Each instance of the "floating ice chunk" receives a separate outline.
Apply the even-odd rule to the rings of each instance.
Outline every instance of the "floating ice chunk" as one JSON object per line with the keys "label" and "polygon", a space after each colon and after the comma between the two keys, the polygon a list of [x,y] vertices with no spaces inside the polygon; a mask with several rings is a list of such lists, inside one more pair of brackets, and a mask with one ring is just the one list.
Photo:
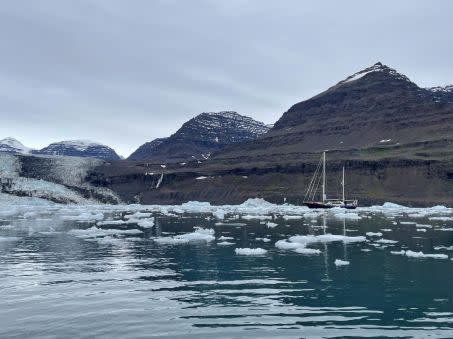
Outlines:
{"label": "floating ice chunk", "polygon": [[422,252],[417,252],[409,250],[406,251],[402,250],[400,251],[391,251],[391,254],[400,255],[404,255],[408,257],[415,258],[425,258],[444,259],[448,259],[448,256],[444,254],[425,254]]}
{"label": "floating ice chunk", "polygon": [[193,241],[204,242],[210,242],[215,240],[214,233],[214,229],[204,229],[200,227],[195,227],[195,231],[190,233],[183,234],[172,237],[166,237],[154,238],[153,240],[158,243],[163,244],[181,244],[188,243]]}
{"label": "floating ice chunk", "polygon": [[426,232],[427,230],[423,228],[419,228],[415,230],[418,232]]}
{"label": "floating ice chunk", "polygon": [[345,266],[350,264],[350,262],[348,261],[343,260],[339,259],[336,259],[334,263],[337,266]]}
{"label": "floating ice chunk", "polygon": [[434,247],[434,250],[442,250],[453,251],[453,246],[438,246]]}
{"label": "floating ice chunk", "polygon": [[360,250],[363,252],[370,252],[371,250],[372,249],[365,248]]}
{"label": "floating ice chunk", "polygon": [[221,236],[217,239],[221,241],[230,240],[234,239],[233,237],[225,236]]}
{"label": "floating ice chunk", "polygon": [[387,239],[380,239],[376,241],[376,243],[383,244],[394,244],[398,242],[399,241]]}
{"label": "floating ice chunk", "polygon": [[139,226],[145,228],[150,228],[154,226],[154,218],[152,217],[153,218],[139,220],[137,224]]}
{"label": "floating ice chunk", "polygon": [[266,224],[268,228],[273,228],[279,225],[276,223],[271,222],[267,222]]}
{"label": "floating ice chunk", "polygon": [[159,244],[169,245],[173,245],[184,244],[189,243],[189,240],[187,239],[178,238],[174,237],[161,237],[157,238],[154,238],[153,241]]}
{"label": "floating ice chunk", "polygon": [[185,212],[196,213],[207,213],[211,212],[212,208],[211,204],[208,202],[188,201],[190,202],[184,203],[181,205],[181,209]]}
{"label": "floating ice chunk", "polygon": [[254,240],[266,242],[270,242],[271,240],[267,238],[257,238]]}
{"label": "floating ice chunk", "polygon": [[203,180],[209,178],[205,176],[200,176],[195,178],[197,180]]}
{"label": "floating ice chunk", "polygon": [[260,248],[236,248],[235,251],[236,254],[239,255],[254,256],[259,255],[263,255],[267,253],[267,250]]}
{"label": "floating ice chunk", "polygon": [[99,221],[96,223],[98,226],[109,225],[121,225],[128,224],[130,223],[130,219],[129,221],[119,220],[106,220],[104,221]]}
{"label": "floating ice chunk", "polygon": [[304,217],[301,215],[285,215],[281,217],[285,220],[294,220],[301,219]]}
{"label": "floating ice chunk", "polygon": [[385,229],[381,229],[381,231],[386,232],[390,232],[393,230],[391,229],[387,229],[383,228]]}
{"label": "floating ice chunk", "polygon": [[428,218],[429,220],[436,221],[449,221],[453,220],[453,217],[449,217],[443,216],[445,217],[432,217]]}
{"label": "floating ice chunk", "polygon": [[417,223],[413,221],[412,221],[400,221],[400,224],[405,225],[412,225]]}
{"label": "floating ice chunk", "polygon": [[222,246],[227,246],[234,245],[234,244],[233,242],[223,241],[222,242],[218,242],[217,245]]}
{"label": "floating ice chunk", "polygon": [[225,210],[224,210],[220,208],[216,209],[213,213],[213,214],[216,218],[221,220],[225,218],[225,214],[226,214]]}
{"label": "floating ice chunk", "polygon": [[272,216],[260,215],[244,215],[240,218],[247,220],[272,220]]}
{"label": "floating ice chunk", "polygon": [[311,255],[319,254],[322,252],[318,249],[314,249],[302,247],[298,247],[300,248],[296,248],[294,251],[300,254],[304,254]]}
{"label": "floating ice chunk", "polygon": [[432,228],[432,225],[426,224],[419,224],[417,222],[415,226],[418,228]]}
{"label": "floating ice chunk", "polygon": [[275,243],[275,246],[280,249],[287,250],[293,250],[298,248],[305,247],[305,245],[303,244],[298,243],[294,242],[290,242],[286,240],[280,240]]}
{"label": "floating ice chunk", "polygon": [[366,236],[373,237],[380,237],[384,235],[380,232],[368,232],[367,231]]}
{"label": "floating ice chunk", "polygon": [[440,229],[436,229],[439,231],[453,231],[453,228],[438,228]]}

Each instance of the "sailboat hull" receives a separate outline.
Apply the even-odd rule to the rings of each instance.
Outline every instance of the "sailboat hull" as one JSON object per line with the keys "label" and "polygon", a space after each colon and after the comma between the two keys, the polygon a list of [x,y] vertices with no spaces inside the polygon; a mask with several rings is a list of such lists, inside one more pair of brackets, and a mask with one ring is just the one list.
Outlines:
{"label": "sailboat hull", "polygon": [[317,209],[324,208],[322,209],[331,208],[335,207],[333,205],[320,202],[305,202],[304,205],[310,208],[315,209]]}

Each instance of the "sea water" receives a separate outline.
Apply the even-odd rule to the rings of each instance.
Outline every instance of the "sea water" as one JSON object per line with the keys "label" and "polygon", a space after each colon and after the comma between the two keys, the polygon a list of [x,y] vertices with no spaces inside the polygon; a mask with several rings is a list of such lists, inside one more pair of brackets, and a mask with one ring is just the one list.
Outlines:
{"label": "sea water", "polygon": [[350,212],[339,211],[312,211],[297,207],[268,206],[214,208],[199,203],[189,208],[182,206],[165,207],[125,206],[1,206],[0,211],[0,337],[91,338],[138,337],[226,337],[342,337],[346,336],[419,337],[453,337],[453,231],[452,210],[440,207],[429,209],[408,209],[393,204]]}

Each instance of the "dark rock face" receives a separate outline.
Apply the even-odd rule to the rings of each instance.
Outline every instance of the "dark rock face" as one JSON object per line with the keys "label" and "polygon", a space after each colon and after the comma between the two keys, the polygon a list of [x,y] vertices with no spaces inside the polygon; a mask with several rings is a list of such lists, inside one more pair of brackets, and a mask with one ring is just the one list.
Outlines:
{"label": "dark rock face", "polygon": [[219,112],[217,113],[203,113],[188,121],[174,134],[168,138],[158,139],[143,145],[132,154],[128,159],[131,160],[144,160],[168,162],[199,160],[205,160],[214,152],[224,148],[229,145],[255,139],[269,131],[269,127],[262,123],[245,116],[240,115],[235,112]]}
{"label": "dark rock face", "polygon": [[148,142],[142,145],[127,158],[130,160],[141,160],[146,159],[149,155],[153,153],[157,147],[163,143],[168,138],[157,138],[150,142]]}
{"label": "dark rock face", "polygon": [[84,157],[90,157],[107,160],[119,160],[120,158],[116,152],[111,148],[107,146],[100,144],[88,141],[64,141],[50,144],[50,145],[40,150],[32,151],[32,154],[47,155],[71,156]]}

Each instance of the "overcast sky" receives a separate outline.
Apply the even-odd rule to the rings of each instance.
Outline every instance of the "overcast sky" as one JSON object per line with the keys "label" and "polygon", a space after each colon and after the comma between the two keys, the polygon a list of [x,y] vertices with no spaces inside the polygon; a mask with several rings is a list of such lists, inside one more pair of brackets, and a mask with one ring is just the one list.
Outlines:
{"label": "overcast sky", "polygon": [[55,1],[4,0],[0,8],[0,138],[11,135],[31,147],[39,148],[55,141],[74,139],[88,139],[107,144],[126,156],[144,142],[173,133],[189,118],[206,111],[234,110],[267,123],[274,123],[291,105],[314,95],[359,70],[380,61],[396,69],[421,86],[453,84],[453,1],[382,1],[305,1],[161,0],[93,0]]}

